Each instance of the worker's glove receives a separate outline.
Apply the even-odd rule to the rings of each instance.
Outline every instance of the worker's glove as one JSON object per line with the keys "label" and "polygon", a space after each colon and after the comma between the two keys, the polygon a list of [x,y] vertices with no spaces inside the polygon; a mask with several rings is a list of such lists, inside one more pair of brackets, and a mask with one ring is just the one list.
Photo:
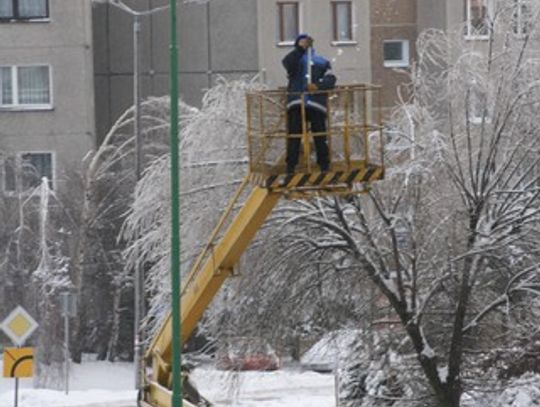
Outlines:
{"label": "worker's glove", "polygon": [[307,90],[310,92],[314,92],[318,90],[318,86],[317,85],[313,83],[309,83],[307,86]]}

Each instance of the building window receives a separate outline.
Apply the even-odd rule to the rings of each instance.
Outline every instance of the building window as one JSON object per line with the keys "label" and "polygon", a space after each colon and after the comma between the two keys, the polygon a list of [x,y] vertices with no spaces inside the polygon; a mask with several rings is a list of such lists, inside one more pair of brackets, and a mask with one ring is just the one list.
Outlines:
{"label": "building window", "polygon": [[466,36],[470,38],[484,39],[489,37],[489,30],[490,22],[489,24],[490,9],[492,2],[491,0],[466,0],[466,17],[467,21],[466,28]]}
{"label": "building window", "polygon": [[332,4],[333,37],[333,41],[338,42],[342,42],[353,41],[352,18],[352,1],[334,1],[330,4]]}
{"label": "building window", "polygon": [[46,177],[49,182],[49,187],[53,189],[54,183],[54,171],[53,154],[50,152],[26,152],[18,154],[16,157],[9,157],[4,160],[4,190],[7,192],[26,192],[39,186],[43,177]]}
{"label": "building window", "polygon": [[478,89],[471,89],[468,100],[469,118],[469,123],[478,125],[483,123],[483,122],[488,124],[491,123],[491,113],[489,108],[487,105],[487,98],[486,93]]}
{"label": "building window", "polygon": [[516,35],[523,36],[527,35],[530,30],[530,25],[533,17],[532,12],[532,6],[530,0],[514,0],[513,17],[512,22],[513,30]]}
{"label": "building window", "polygon": [[32,66],[0,66],[0,108],[21,109],[31,108],[30,109],[51,108],[50,73],[50,67],[46,65],[34,65]]}
{"label": "building window", "polygon": [[43,19],[49,17],[49,13],[48,0],[0,0],[0,20],[22,20]]}
{"label": "building window", "polygon": [[393,68],[398,67],[408,67],[410,63],[409,58],[409,40],[388,40],[384,42],[383,48],[384,56],[384,66]]}
{"label": "building window", "polygon": [[278,42],[281,43],[293,43],[298,35],[299,33],[299,6],[298,2],[277,2],[277,8]]}
{"label": "building window", "polygon": [[492,108],[489,104],[487,90],[475,79],[471,79],[468,84],[468,88],[466,96],[466,104],[468,119],[469,123],[474,124],[491,123],[492,113],[493,112]]}

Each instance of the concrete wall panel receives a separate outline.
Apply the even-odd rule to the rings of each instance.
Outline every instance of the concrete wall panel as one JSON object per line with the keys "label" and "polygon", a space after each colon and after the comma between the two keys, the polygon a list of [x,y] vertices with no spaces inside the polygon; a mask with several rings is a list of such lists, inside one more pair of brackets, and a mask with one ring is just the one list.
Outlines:
{"label": "concrete wall panel", "polygon": [[412,24],[416,23],[416,0],[376,0],[372,2],[371,13],[371,21],[377,24],[394,25],[400,25],[409,23]]}
{"label": "concrete wall panel", "polygon": [[236,0],[231,2],[210,2],[210,8],[211,64],[211,71],[244,71],[249,70],[258,71],[257,32],[257,2],[253,0]]}
{"label": "concrete wall panel", "polygon": [[433,28],[444,30],[447,26],[446,13],[446,6],[447,0],[418,0],[417,7],[417,17],[418,33],[420,33],[426,29]]}
{"label": "concrete wall panel", "polygon": [[92,9],[93,32],[94,64],[94,69],[96,74],[100,74],[108,72],[109,66],[108,35],[109,35],[108,16],[108,7],[98,3]]}
{"label": "concrete wall panel", "polygon": [[[178,24],[179,58],[179,69],[184,72],[203,71],[208,70],[208,35],[207,12],[207,5],[190,3],[191,4],[181,4],[178,10]],[[152,42],[151,46],[152,64],[152,69],[158,73],[164,73],[169,71],[169,61],[170,25],[168,13],[159,12],[152,17]]]}

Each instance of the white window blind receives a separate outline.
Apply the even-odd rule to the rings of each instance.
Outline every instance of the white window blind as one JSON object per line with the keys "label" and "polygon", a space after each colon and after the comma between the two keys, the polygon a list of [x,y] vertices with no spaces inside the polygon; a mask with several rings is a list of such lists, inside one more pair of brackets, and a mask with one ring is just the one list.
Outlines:
{"label": "white window blind", "polygon": [[31,66],[4,66],[0,67],[0,107],[20,108],[50,108],[51,102],[50,68],[46,65],[33,65]]}
{"label": "white window blind", "polygon": [[48,18],[49,14],[48,5],[48,0],[0,0],[0,20],[27,20]]}
{"label": "white window blind", "polygon": [[18,82],[19,104],[26,105],[41,105],[48,104],[50,99],[49,94],[49,70],[47,66],[34,66],[30,67],[18,67]]}
{"label": "white window blind", "polygon": [[352,5],[350,1],[339,1],[337,2],[333,2],[334,41],[352,41]]}
{"label": "white window blind", "polygon": [[466,0],[467,9],[466,14],[467,18],[466,33],[468,37],[477,38],[484,38],[489,36],[489,23],[490,9],[492,2],[491,0]]}
{"label": "white window blind", "polygon": [[299,7],[297,2],[283,2],[278,4],[278,38],[279,42],[293,42],[299,33]]}
{"label": "white window blind", "polygon": [[14,0],[0,0],[0,18],[10,18],[14,16],[13,1]]}

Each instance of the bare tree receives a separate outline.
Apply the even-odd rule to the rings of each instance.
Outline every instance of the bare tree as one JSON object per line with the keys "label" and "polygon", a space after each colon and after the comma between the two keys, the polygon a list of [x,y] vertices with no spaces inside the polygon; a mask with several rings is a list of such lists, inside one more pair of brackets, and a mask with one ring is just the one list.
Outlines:
{"label": "bare tree", "polygon": [[[135,144],[131,130],[133,123],[133,108],[124,112],[109,131],[97,151],[90,152],[84,161],[84,169],[82,175],[82,197],[77,222],[80,226],[78,231],[72,256],[72,278],[79,297],[80,306],[75,320],[72,347],[73,361],[80,362],[82,352],[86,348],[96,351],[100,359],[107,357],[111,360],[115,359],[121,329],[120,324],[122,318],[131,307],[126,305],[128,298],[124,298],[132,283],[131,269],[125,269],[121,252],[124,244],[116,239],[129,204],[132,202],[135,185]],[[146,163],[166,153],[166,139],[169,125],[167,115],[168,98],[150,98],[142,103],[141,126],[141,134]]]}
{"label": "bare tree", "polygon": [[1,308],[6,314],[18,304],[27,308],[40,325],[38,330],[31,339],[36,348],[36,385],[40,387],[59,387],[62,382],[63,373],[62,368],[63,349],[61,345],[62,329],[59,306],[59,293],[69,288],[69,246],[66,238],[73,226],[66,214],[64,206],[50,186],[49,181],[45,178],[36,186],[39,179],[33,176],[39,172],[29,164],[24,167],[14,168],[17,180],[26,179],[26,183],[19,182],[11,196],[7,194],[3,195],[1,235],[0,246],[3,254],[0,269],[2,276],[2,295]]}
{"label": "bare tree", "polygon": [[[186,107],[182,110],[180,120],[180,138],[181,168],[180,172],[181,194],[181,246],[182,272],[186,271],[207,242],[209,235],[233,191],[244,176],[247,163],[247,149],[245,137],[245,91],[260,88],[257,79],[228,81],[221,78],[215,86],[208,90],[203,99],[201,108]],[[146,329],[150,335],[168,311],[170,300],[169,256],[170,246],[170,219],[169,178],[170,174],[168,156],[163,156],[152,162],[137,187],[135,200],[125,222],[123,236],[129,244],[125,252],[128,267],[132,267],[136,261],[147,266],[146,285],[149,301]]]}
{"label": "bare tree", "polygon": [[481,44],[465,41],[461,32],[448,35],[435,30],[424,33],[419,40],[418,62],[411,76],[412,100],[395,114],[389,149],[387,178],[369,191],[367,199],[356,197],[344,200],[322,199],[288,208],[287,221],[303,232],[283,255],[298,257],[297,248],[308,246],[310,252],[326,253],[324,257],[334,263],[338,258],[356,270],[358,277],[366,275],[384,296],[397,317],[433,395],[441,407],[457,407],[465,389],[486,387],[490,376],[478,368],[478,354],[539,338],[537,329],[527,337],[521,336],[537,314],[540,277],[538,261],[539,187],[538,171],[540,126],[536,116],[540,100],[537,59],[533,58],[538,39],[537,27],[530,24],[525,35],[516,36],[511,28],[514,2],[499,2],[490,24],[490,40]]}

